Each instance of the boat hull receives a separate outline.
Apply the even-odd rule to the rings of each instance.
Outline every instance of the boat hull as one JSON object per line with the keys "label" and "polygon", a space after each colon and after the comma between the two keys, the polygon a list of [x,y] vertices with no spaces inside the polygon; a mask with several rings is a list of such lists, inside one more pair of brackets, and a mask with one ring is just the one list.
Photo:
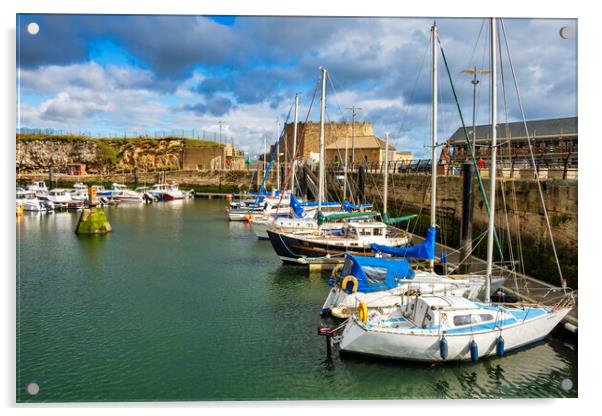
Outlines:
{"label": "boat hull", "polygon": [[571,309],[563,309],[558,311],[553,311],[525,321],[520,321],[501,330],[497,329],[478,332],[455,334],[445,334],[448,348],[448,354],[445,360],[441,357],[440,348],[441,335],[433,331],[423,331],[419,329],[412,333],[398,333],[385,329],[369,329],[355,317],[350,320],[344,330],[340,346],[340,352],[376,356],[386,358],[402,360],[435,362],[450,361],[472,361],[470,346],[472,339],[478,344],[478,358],[495,355],[498,338],[502,335],[506,352],[535,342],[546,337]]}
{"label": "boat hull", "polygon": [[317,242],[308,242],[307,240],[296,238],[292,235],[268,229],[267,233],[274,249],[279,257],[285,262],[290,263],[297,263],[297,259],[304,258],[316,258],[330,256],[342,256],[347,253],[355,255],[366,256],[374,256],[375,254],[369,246],[355,246],[349,245],[345,246],[337,245],[329,245]]}

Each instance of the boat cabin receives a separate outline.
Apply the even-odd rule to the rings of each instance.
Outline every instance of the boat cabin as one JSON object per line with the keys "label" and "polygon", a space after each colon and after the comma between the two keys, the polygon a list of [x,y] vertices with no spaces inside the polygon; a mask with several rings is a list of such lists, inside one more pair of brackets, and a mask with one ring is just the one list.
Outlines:
{"label": "boat cabin", "polygon": [[465,298],[457,296],[443,296],[425,295],[415,297],[408,307],[405,316],[413,322],[419,327],[426,328],[438,326],[448,329],[470,325],[475,325],[487,322],[494,321],[497,310],[488,310],[483,308],[479,305]]}
{"label": "boat cabin", "polygon": [[356,239],[361,242],[365,241],[373,243],[377,242],[378,237],[382,238],[384,243],[386,235],[387,227],[385,223],[370,221],[372,222],[354,221],[348,223],[344,229],[346,237]]}

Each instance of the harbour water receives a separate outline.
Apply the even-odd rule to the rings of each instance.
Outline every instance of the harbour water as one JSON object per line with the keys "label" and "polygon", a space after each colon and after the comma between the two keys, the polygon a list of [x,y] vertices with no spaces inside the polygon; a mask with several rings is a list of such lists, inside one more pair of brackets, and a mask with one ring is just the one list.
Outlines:
{"label": "harbour water", "polygon": [[[26,215],[17,224],[17,402],[126,401],[330,399],[391,399],[577,397],[577,344],[554,334],[529,348],[477,362],[436,365],[345,357],[340,358],[335,349],[331,358],[326,357],[325,339],[315,334],[321,320],[318,314],[329,289],[325,277],[308,276],[305,269],[282,265],[268,242],[258,241],[247,223],[228,223],[223,200],[194,200],[147,205],[127,205],[105,208],[114,231],[106,236],[79,236],[73,233],[79,213]],[[38,383],[39,394],[31,396],[25,391],[28,383]],[[573,388],[567,391],[560,388],[562,379],[572,380]]]}

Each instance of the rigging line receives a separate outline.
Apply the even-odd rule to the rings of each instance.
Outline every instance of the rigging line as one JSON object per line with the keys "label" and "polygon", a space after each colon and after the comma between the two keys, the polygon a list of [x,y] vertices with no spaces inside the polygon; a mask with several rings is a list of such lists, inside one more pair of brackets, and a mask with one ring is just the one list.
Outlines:
{"label": "rigging line", "polygon": [[344,116],[344,114],[341,107],[339,102],[338,99],[335,86],[331,77],[330,72],[327,72],[327,78],[329,81],[333,91],[334,98],[338,108],[341,115]]}
{"label": "rigging line", "polygon": [[[336,130],[333,126],[332,120],[330,118],[329,113],[327,109],[325,109],[325,113],[326,119],[328,126],[329,131],[331,132],[331,136],[334,138],[334,142],[337,149],[338,151],[338,145],[336,144],[337,140]],[[338,190],[335,185],[334,192],[335,199],[340,200]],[[331,179],[334,175],[334,167],[332,166],[331,165],[330,172],[325,172],[330,174]],[[323,161],[324,164],[326,169],[328,169],[328,164],[327,166],[326,161]],[[328,200],[328,186],[326,186],[326,190],[327,195],[326,196]],[[334,134],[332,134],[332,133],[334,129]],[[340,152],[339,154],[339,159],[340,157]]]}
{"label": "rigging line", "polygon": [[[464,136],[470,150],[471,150],[470,154],[477,178],[479,183],[479,187],[484,205],[488,214],[490,209],[486,195],[480,172],[474,153],[474,149],[471,144],[468,134],[463,115],[453,82],[449,66],[439,38],[438,36],[437,38],[450,83],[456,105],[461,121]],[[496,244],[502,261],[504,260],[502,248],[499,239],[495,226],[493,231]]]}
{"label": "rigging line", "polygon": [[[498,42],[499,60],[503,101],[504,107],[506,138],[508,141],[508,159],[511,165],[510,169],[512,169],[512,152],[511,135],[509,125],[508,106],[508,102],[505,85],[505,73],[502,56],[502,49],[501,40],[498,36]],[[518,293],[519,291],[516,270],[516,266],[514,260],[514,254],[510,229],[510,221],[508,216],[508,212],[506,200],[504,180],[501,187],[503,204],[504,204],[504,216],[506,225],[508,241],[508,249],[511,263],[511,273],[514,278],[515,287]],[[515,191],[514,181],[511,181],[511,190],[514,195]],[[521,233],[517,222],[517,232]],[[515,205],[514,215],[515,213],[515,220],[517,217]],[[503,147],[501,154],[503,158]]]}
{"label": "rigging line", "polygon": [[[305,137],[305,129],[307,125],[316,96],[319,85],[319,78],[316,83],[312,97],[306,116],[305,121],[302,126],[300,134],[298,135],[297,148],[293,150],[293,156],[291,160],[291,165],[296,163],[298,157],[300,152],[301,147],[301,143],[304,143]],[[286,185],[287,186],[292,174],[292,166],[289,166],[287,174],[285,178],[285,185],[284,189],[286,189]],[[283,196],[282,192],[278,203],[278,207],[280,206]],[[275,216],[272,222],[275,223],[276,219]]]}
{"label": "rigging line", "polygon": [[[430,48],[430,39],[427,39],[427,42],[425,46],[422,61],[411,91],[410,98],[408,102],[412,102],[417,88],[418,82],[425,66],[424,64]],[[404,125],[410,109],[410,105],[406,105],[405,111],[402,118],[397,134],[399,136],[401,136],[401,132]]]}
{"label": "rigging line", "polygon": [[[260,187],[259,188],[260,193],[262,189],[267,192],[265,185],[266,180],[275,157],[277,151],[279,151],[279,145],[275,145],[270,162],[264,174],[264,176]],[[293,103],[290,108],[285,122],[282,129],[279,137],[276,143],[279,144],[283,137],[286,123],[289,119],[294,105],[294,103]],[[258,195],[256,199],[256,203],[258,201],[259,195]]]}
{"label": "rigging line", "polygon": [[531,159],[533,165],[538,187],[539,195],[541,200],[544,213],[554,255],[561,283],[564,286],[565,281],[562,272],[558,256],[556,249],[548,213],[546,206],[538,170],[536,168],[535,160],[532,147],[530,135],[529,133],[523,106],[521,101],[517,78],[511,58],[510,48],[506,34],[505,27],[503,19],[500,19],[503,34],[509,63],[513,79],[519,106],[521,112],[523,125],[525,130]]}

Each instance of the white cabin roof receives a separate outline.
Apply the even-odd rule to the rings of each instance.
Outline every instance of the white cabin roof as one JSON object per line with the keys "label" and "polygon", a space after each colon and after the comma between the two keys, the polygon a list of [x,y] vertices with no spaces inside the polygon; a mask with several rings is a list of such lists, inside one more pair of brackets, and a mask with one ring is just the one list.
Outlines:
{"label": "white cabin roof", "polygon": [[453,309],[461,308],[470,309],[479,308],[473,302],[463,297],[459,296],[445,296],[423,295],[416,300],[425,303],[430,308],[434,306],[438,308],[455,308]]}
{"label": "white cabin roof", "polygon": [[349,222],[348,225],[349,227],[358,228],[386,228],[386,224],[385,224],[381,222]]}

